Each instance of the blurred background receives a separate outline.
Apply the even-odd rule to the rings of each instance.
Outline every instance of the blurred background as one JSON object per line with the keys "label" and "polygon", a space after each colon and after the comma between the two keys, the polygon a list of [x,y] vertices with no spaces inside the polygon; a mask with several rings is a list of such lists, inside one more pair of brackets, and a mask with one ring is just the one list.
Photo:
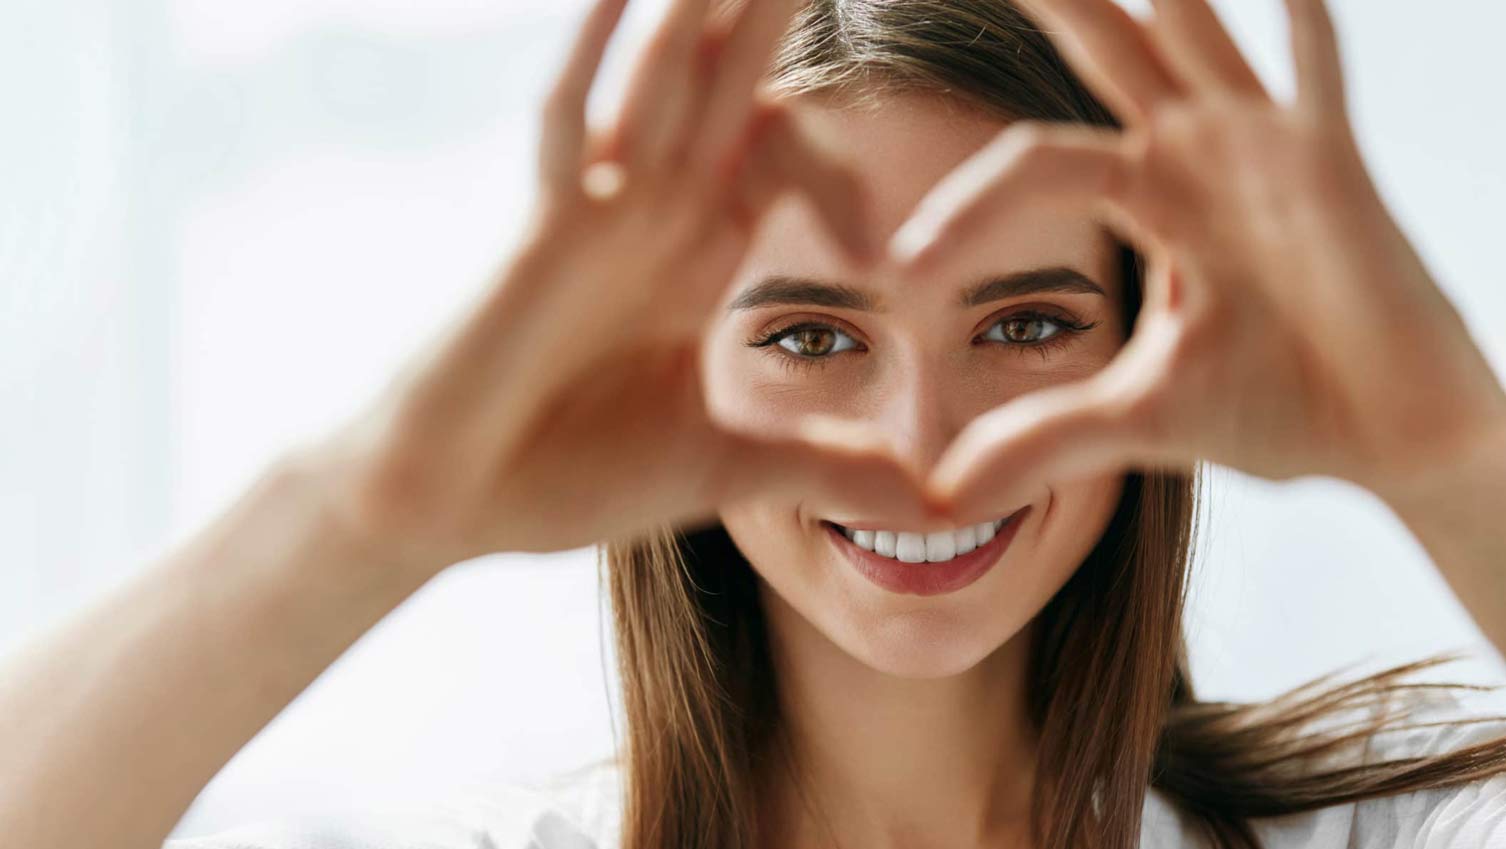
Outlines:
{"label": "blurred background", "polygon": [[[579,0],[7,0],[0,12],[0,651],[7,651],[144,567],[219,511],[287,444],[330,427],[367,399],[426,335],[483,285],[529,207],[538,102],[586,5]],[[452,568],[384,620],[255,739],[208,786],[175,833],[199,834],[253,818],[329,814],[340,806],[436,795],[474,779],[532,780],[611,752],[616,707],[608,609],[600,594],[593,548],[556,555],[488,557]],[[1353,486],[1319,478],[1278,485],[1217,469],[1203,533],[1189,627],[1196,680],[1203,697],[1258,699],[1348,663],[1358,672],[1446,648],[1472,649],[1478,659],[1434,676],[1497,683],[1506,672],[1410,535],[1377,499]],[[1342,33],[1360,140],[1385,195],[1500,372],[1506,360],[1506,279],[1501,253],[1506,217],[1506,111],[1500,107],[1506,6],[1474,0],[1331,0]],[[1216,3],[1273,89],[1291,91],[1285,23],[1278,0]],[[658,16],[663,0],[638,0],[610,59],[592,109],[610,111],[633,49]]]}

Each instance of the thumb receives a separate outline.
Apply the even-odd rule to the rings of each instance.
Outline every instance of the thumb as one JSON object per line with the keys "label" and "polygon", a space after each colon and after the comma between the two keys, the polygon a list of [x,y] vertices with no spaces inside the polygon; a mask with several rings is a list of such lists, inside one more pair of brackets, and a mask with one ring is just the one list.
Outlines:
{"label": "thumb", "polygon": [[1084,478],[1123,469],[1139,461],[1141,441],[1126,406],[1102,389],[1101,381],[1090,380],[1033,391],[990,411],[969,423],[942,455],[925,486],[962,521],[997,515],[1000,511],[1017,508],[1044,484]]}

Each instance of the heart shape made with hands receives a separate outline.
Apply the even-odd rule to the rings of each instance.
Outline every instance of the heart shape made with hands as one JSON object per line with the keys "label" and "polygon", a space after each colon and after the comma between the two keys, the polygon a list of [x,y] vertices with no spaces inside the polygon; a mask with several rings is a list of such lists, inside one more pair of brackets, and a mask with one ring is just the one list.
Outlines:
{"label": "heart shape made with hands", "polygon": [[[1323,0],[1286,0],[1299,85],[1290,104],[1271,97],[1205,0],[1153,0],[1154,15],[1136,18],[1111,0],[1028,0],[1024,3],[1089,87],[1118,117],[1121,128],[1017,121],[937,183],[884,248],[875,247],[851,172],[806,139],[785,109],[758,96],[765,65],[801,0],[748,2],[729,24],[706,25],[711,0],[675,0],[631,80],[618,122],[595,136],[585,126],[584,101],[626,0],[598,0],[546,105],[542,160],[545,227],[592,246],[534,276],[554,282],[501,293],[496,314],[480,319],[490,362],[505,364],[486,383],[512,382],[500,406],[554,394],[541,413],[486,432],[493,445],[548,432],[554,442],[523,481],[552,481],[562,463],[612,470],[638,485],[630,511],[598,486],[589,493],[606,529],[784,487],[840,490],[886,517],[922,516],[936,525],[988,520],[1047,483],[1131,469],[1181,469],[1208,460],[1271,479],[1331,474],[1382,492],[1429,485],[1506,415],[1506,396],[1457,315],[1383,205],[1364,165],[1347,118],[1338,42]],[[908,468],[886,452],[886,437],[860,421],[800,420],[782,434],[746,432],[708,406],[700,368],[706,321],[738,266],[761,213],[789,189],[805,195],[838,244],[853,258],[886,258],[912,277],[940,279],[968,265],[990,238],[1040,201],[1095,217],[1147,260],[1141,309],[1132,334],[1116,358],[1086,379],[1024,393],[968,423],[931,469]],[[654,462],[666,447],[699,477],[681,481]],[[592,444],[604,414],[621,423],[612,445]],[[663,355],[637,357],[649,337],[671,341]],[[560,320],[516,317],[541,305]],[[542,511],[535,486],[518,508]],[[721,225],[728,205],[739,227]]]}
{"label": "heart shape made with hands", "polygon": [[[1499,386],[1459,319],[1387,212],[1364,166],[1349,124],[1336,32],[1322,0],[1287,0],[1299,87],[1293,104],[1273,99],[1205,0],[1155,0],[1153,16],[1138,19],[1109,0],[1031,0],[1027,4],[1090,87],[1118,116],[1124,129],[1017,122],[937,185],[892,239],[887,253],[910,277],[945,279],[1033,203],[1066,204],[1095,215],[1148,259],[1142,311],[1129,341],[1109,365],[1085,380],[1031,391],[973,420],[924,476],[928,499],[960,523],[991,518],[1041,484],[1135,468],[1180,470],[1208,459],[1269,479],[1331,474],[1379,490],[1412,485],[1438,466],[1458,459],[1499,409]],[[807,437],[826,443],[882,444],[882,436],[852,422],[808,422]]]}

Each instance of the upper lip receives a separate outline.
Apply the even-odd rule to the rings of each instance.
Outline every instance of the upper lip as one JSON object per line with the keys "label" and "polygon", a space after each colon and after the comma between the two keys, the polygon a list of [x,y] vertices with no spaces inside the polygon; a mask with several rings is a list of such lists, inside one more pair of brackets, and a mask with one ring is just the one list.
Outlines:
{"label": "upper lip", "polygon": [[[903,525],[894,523],[873,522],[862,520],[849,520],[826,519],[828,522],[850,530],[903,530]],[[919,533],[955,530],[983,523],[976,522],[959,525],[952,525],[934,528],[930,531],[915,531]],[[1011,518],[1027,508],[1022,507],[1010,513],[1004,514],[985,521],[996,521]]]}

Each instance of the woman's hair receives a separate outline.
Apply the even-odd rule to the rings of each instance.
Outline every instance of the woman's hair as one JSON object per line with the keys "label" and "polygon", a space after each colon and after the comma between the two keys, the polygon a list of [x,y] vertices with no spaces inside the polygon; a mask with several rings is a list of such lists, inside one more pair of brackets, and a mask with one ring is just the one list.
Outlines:
{"label": "woman's hair", "polygon": [[[1483,689],[1466,685],[1407,683],[1404,677],[1452,658],[1437,656],[1334,687],[1325,676],[1262,704],[1197,701],[1189,675],[1182,617],[1194,546],[1203,466],[1190,473],[1128,473],[1120,502],[1100,541],[1035,620],[1027,680],[1029,711],[1039,742],[1031,817],[1037,845],[1050,849],[1091,846],[1125,849],[1137,845],[1145,793],[1153,785],[1227,849],[1259,845],[1246,819],[1303,811],[1388,794],[1447,785],[1506,771],[1506,739],[1439,756],[1354,765],[1323,763],[1409,714],[1390,708],[1392,697],[1438,687]],[[644,539],[604,546],[627,731],[622,849],[681,847],[748,849],[759,845],[759,777],[783,752],[777,692],[755,572],[719,524],[698,530],[665,529]],[[999,119],[1116,125],[1032,21],[1005,0],[814,0],[798,14],[777,55],[771,79],[779,92],[855,104],[902,91],[944,96]],[[1120,245],[1128,327],[1134,327],[1142,295],[1142,264],[1135,251]],[[1318,732],[1314,725],[1360,709],[1363,721]]]}

